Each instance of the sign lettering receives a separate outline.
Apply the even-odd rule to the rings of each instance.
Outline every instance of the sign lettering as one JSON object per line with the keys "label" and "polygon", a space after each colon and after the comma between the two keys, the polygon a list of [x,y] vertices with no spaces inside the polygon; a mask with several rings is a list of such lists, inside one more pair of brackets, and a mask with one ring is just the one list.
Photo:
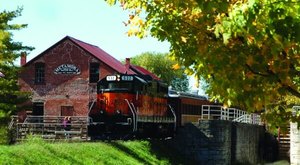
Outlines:
{"label": "sign lettering", "polygon": [[73,64],[63,64],[59,66],[54,70],[55,75],[56,74],[78,74],[76,75],[80,74],[80,72],[79,68],[78,68]]}

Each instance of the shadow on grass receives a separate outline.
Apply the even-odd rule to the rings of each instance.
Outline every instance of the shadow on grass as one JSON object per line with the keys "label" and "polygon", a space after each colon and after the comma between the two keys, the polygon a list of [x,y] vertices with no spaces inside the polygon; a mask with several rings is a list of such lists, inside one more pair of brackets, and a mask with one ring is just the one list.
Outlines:
{"label": "shadow on grass", "polygon": [[118,149],[123,152],[124,152],[140,162],[147,164],[152,164],[151,161],[150,161],[146,159],[140,155],[136,153],[136,152],[125,146],[120,143],[116,142],[109,142],[111,143],[107,143],[110,145],[117,149]]}
{"label": "shadow on grass", "polygon": [[[182,155],[178,153],[167,145],[165,140],[148,140],[151,146],[150,151],[152,155],[155,155],[153,157],[159,160],[166,160],[170,163],[169,164],[175,165],[186,164],[196,164],[181,156]],[[154,160],[150,158],[144,157],[121,143],[115,142],[110,142],[109,144],[114,147],[127,154],[134,158],[140,162],[144,164],[155,164],[158,162],[152,162],[156,160]]]}
{"label": "shadow on grass", "polygon": [[[169,140],[150,140],[151,148],[152,153],[156,155],[158,159],[168,159],[170,163],[170,164],[175,165],[195,164],[198,164],[192,160],[185,157],[180,153],[176,151],[173,147],[170,147],[170,145],[167,141]],[[169,139],[172,140],[174,139]]]}

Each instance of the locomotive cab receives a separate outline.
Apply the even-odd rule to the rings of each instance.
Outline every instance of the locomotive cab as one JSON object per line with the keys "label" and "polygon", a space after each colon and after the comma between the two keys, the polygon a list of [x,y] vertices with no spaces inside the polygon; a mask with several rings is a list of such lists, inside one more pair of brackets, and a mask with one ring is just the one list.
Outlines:
{"label": "locomotive cab", "polygon": [[90,121],[88,128],[88,135],[92,137],[105,136],[108,134],[118,135],[119,134],[124,135],[139,132],[146,130],[155,130],[159,128],[165,128],[174,132],[174,127],[176,120],[175,114],[170,111],[167,105],[167,98],[168,90],[167,85],[157,80],[153,80],[153,78],[149,76],[131,75],[122,74],[120,75],[116,75],[108,76],[98,82],[97,87],[97,100],[95,105],[91,109],[89,113]]}
{"label": "locomotive cab", "polygon": [[135,132],[137,120],[136,122],[137,109],[141,102],[139,98],[141,94],[145,92],[147,82],[143,79],[135,75],[111,75],[113,76],[108,76],[101,80],[97,84],[97,99],[96,103],[88,114],[91,120],[88,128],[88,132],[91,137],[106,134],[111,132],[118,133]]}

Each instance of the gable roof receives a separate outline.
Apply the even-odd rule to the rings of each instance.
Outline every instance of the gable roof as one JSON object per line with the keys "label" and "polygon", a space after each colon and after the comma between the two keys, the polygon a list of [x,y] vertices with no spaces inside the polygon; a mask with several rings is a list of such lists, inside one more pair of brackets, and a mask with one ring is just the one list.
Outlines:
{"label": "gable roof", "polygon": [[144,75],[148,75],[152,77],[152,78],[156,80],[160,80],[161,79],[156,76],[156,75],[144,68],[143,67],[130,64],[130,69],[131,69],[138,74]]}
{"label": "gable roof", "polygon": [[[127,69],[126,69],[125,65],[124,65],[118,60],[113,57],[97,46],[89,44],[71,37],[66,36],[70,39],[70,40],[74,42],[79,46],[93,55],[98,59],[105,63],[109,66],[111,67],[120,73],[126,73]],[[134,74],[134,72],[130,71],[129,70],[128,74]]]}
{"label": "gable roof", "polygon": [[120,73],[124,73],[133,74],[135,73],[131,70],[127,71],[126,67],[119,61],[112,56],[107,53],[103,50],[97,46],[90,44],[87,43],[74,38],[69,36],[66,36],[55,44],[28,62],[23,66],[25,66],[27,65],[44,54],[48,51],[61,43],[67,39],[71,41],[78,46],[92,55],[96,58],[103,62],[109,66],[113,69]]}

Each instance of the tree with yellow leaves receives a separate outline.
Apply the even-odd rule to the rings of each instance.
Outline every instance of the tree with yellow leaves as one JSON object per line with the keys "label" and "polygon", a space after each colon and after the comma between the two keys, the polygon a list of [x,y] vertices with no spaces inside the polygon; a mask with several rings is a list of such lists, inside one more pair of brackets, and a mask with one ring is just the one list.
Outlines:
{"label": "tree with yellow leaves", "polygon": [[130,29],[127,35],[134,35],[140,37],[150,35],[162,41],[168,41],[171,45],[170,50],[174,59],[186,68],[189,73],[205,79],[209,86],[206,92],[210,95],[212,99],[217,99],[229,106],[232,105],[241,107],[249,111],[263,111],[270,124],[279,125],[289,120],[297,120],[299,114],[293,117],[288,109],[293,105],[299,103],[300,95],[300,65],[300,1],[294,0],[190,0],[106,0],[111,4],[120,3],[123,9],[131,12],[128,22]]}

